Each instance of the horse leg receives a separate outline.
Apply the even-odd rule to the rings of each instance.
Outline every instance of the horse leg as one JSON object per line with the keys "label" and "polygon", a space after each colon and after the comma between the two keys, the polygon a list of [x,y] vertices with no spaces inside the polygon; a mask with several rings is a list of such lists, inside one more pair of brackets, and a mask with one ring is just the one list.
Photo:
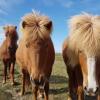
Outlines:
{"label": "horse leg", "polygon": [[[97,100],[100,100],[100,86],[99,84],[98,93]],[[99,83],[100,85],[100,81],[99,79]]]}
{"label": "horse leg", "polygon": [[10,72],[11,82],[12,80],[11,84],[14,85],[14,70],[15,62],[14,62],[10,64]]}
{"label": "horse leg", "polygon": [[78,64],[75,69],[75,75],[77,83],[77,90],[78,100],[84,100],[83,85],[82,87],[83,82],[83,78],[81,68]]}
{"label": "horse leg", "polygon": [[6,82],[7,72],[7,62],[5,61],[3,61],[4,67],[4,73],[3,84],[7,83]]}
{"label": "horse leg", "polygon": [[9,80],[10,76],[10,72],[11,62],[9,60],[8,65],[8,73],[7,77]]}
{"label": "horse leg", "polygon": [[97,100],[100,100],[100,95],[98,95],[97,98]]}
{"label": "horse leg", "polygon": [[45,100],[49,100],[48,91],[49,93],[49,82],[46,82],[44,89],[45,89]]}
{"label": "horse leg", "polygon": [[80,84],[77,89],[78,100],[84,100],[84,97],[83,88]]}
{"label": "horse leg", "polygon": [[77,91],[76,86],[76,81],[75,83],[76,79],[75,80],[76,76],[75,78],[74,68],[73,70],[70,66],[67,66],[67,70],[69,78],[69,91],[68,100],[75,100],[77,95],[76,92]]}
{"label": "horse leg", "polygon": [[35,86],[33,89],[34,96],[34,100],[37,100],[37,98],[38,86]]}
{"label": "horse leg", "polygon": [[21,95],[24,95],[25,91],[25,74],[26,73],[22,72],[22,86]]}

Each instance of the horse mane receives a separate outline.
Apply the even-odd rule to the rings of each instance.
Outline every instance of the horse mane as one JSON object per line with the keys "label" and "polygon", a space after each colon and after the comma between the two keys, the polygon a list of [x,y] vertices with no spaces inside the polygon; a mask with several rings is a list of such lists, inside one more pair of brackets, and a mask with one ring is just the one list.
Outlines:
{"label": "horse mane", "polygon": [[31,12],[33,13],[29,13],[24,16],[23,16],[21,24],[21,30],[24,34],[24,37],[27,38],[28,42],[29,41],[36,39],[38,37],[42,38],[43,39],[48,39],[46,38],[50,37],[50,35],[52,31],[52,22],[51,21],[47,16],[41,15],[37,12]]}
{"label": "horse mane", "polygon": [[86,55],[87,56],[98,56],[100,48],[100,16],[94,16],[90,14],[86,13],[82,13],[82,14],[74,16],[69,20],[70,31],[69,38],[69,47],[72,51],[75,50],[76,50],[76,52],[77,54],[79,50],[84,52]]}

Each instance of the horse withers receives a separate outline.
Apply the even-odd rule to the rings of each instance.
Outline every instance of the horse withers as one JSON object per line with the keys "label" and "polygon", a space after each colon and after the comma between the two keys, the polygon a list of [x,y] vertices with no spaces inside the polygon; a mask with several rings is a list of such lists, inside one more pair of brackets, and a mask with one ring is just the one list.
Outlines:
{"label": "horse withers", "polygon": [[12,86],[14,83],[14,68],[16,59],[15,55],[17,47],[17,43],[18,37],[17,30],[16,32],[17,27],[12,25],[8,25],[4,27],[3,28],[5,32],[5,37],[6,37],[2,44],[0,48],[0,58],[3,62],[4,66],[4,74],[3,83],[6,83],[7,73],[7,67],[9,70],[11,81]]}
{"label": "horse withers", "polygon": [[21,69],[22,75],[22,90],[21,94],[23,95],[25,92],[25,85],[27,85],[29,81],[26,80],[30,80],[31,84],[32,84],[34,96],[34,100],[38,100],[37,99],[40,95],[46,99],[44,100],[48,100],[49,84],[49,79],[51,74],[54,61],[55,57],[54,47],[50,36],[52,31],[52,21],[46,16],[40,15],[40,14],[36,12],[33,12],[26,15],[22,18],[21,27],[21,31],[22,29],[23,35],[21,41],[20,40],[19,45],[16,54],[16,58],[17,62],[19,65]]}

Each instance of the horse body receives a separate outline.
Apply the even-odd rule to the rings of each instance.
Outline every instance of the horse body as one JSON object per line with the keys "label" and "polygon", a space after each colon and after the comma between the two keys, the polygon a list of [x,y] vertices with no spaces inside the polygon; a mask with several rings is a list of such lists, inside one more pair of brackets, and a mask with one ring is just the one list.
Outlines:
{"label": "horse body", "polygon": [[[23,69],[27,70],[30,74],[32,70],[31,71],[31,66],[34,70],[33,69],[34,76],[35,76],[39,78],[39,76],[43,73],[45,73],[46,76],[50,77],[51,71],[52,71],[52,67],[51,67],[54,61],[54,56],[55,52],[54,54],[54,49],[51,39],[49,39],[44,42],[47,42],[47,46],[44,51],[41,51],[37,50],[37,49],[36,47],[36,51],[34,47],[28,48],[27,48],[25,43],[24,43],[22,39],[20,42],[19,47],[16,54],[17,58],[18,65],[19,63],[21,67],[21,69]],[[35,62],[36,58],[34,57],[38,55],[38,53],[40,53],[39,57],[40,55],[39,61]],[[50,74],[49,72],[50,70]]]}
{"label": "horse body", "polygon": [[[37,100],[38,93],[38,91],[40,95],[45,96],[45,100],[48,100],[49,82],[49,80],[52,70],[53,62],[54,64],[55,54],[53,44],[50,36],[46,36],[49,34],[52,27],[52,22],[47,19],[47,18],[42,16],[38,14],[30,13],[32,14],[27,15],[23,20],[22,24],[23,32],[24,34],[22,39],[19,44],[19,46],[16,53],[17,62],[20,66],[22,72],[23,78],[23,80],[22,85],[23,83],[22,90],[22,96],[25,92],[25,86],[26,82],[25,81],[29,78],[32,84],[34,95],[34,99]],[[33,28],[34,28],[31,34],[30,30]],[[43,30],[43,34],[41,31],[37,31],[42,29]],[[33,25],[31,25],[32,23],[33,21]],[[35,29],[34,27],[35,25]],[[37,30],[35,30],[36,28]],[[32,21],[29,21],[30,20]],[[42,25],[43,24],[45,25]]]}
{"label": "horse body", "polygon": [[100,88],[100,84],[99,82],[100,78],[98,77],[100,74],[99,66],[100,52],[99,53],[100,49],[100,18],[99,16],[95,16],[85,13],[86,14],[82,14],[74,16],[70,19],[70,33],[69,38],[67,44],[68,42],[68,50],[66,51],[69,62],[68,63],[72,66],[70,67],[75,67],[78,63],[80,66],[82,71],[83,79],[83,84],[84,92],[88,95],[96,95],[96,93],[100,94],[99,92]]}
{"label": "horse body", "polygon": [[12,25],[4,27],[5,32],[6,36],[6,38],[3,42],[0,48],[0,58],[3,62],[4,66],[4,74],[3,83],[6,83],[7,71],[7,66],[9,69],[10,77],[12,81],[12,84],[14,84],[14,67],[16,59],[15,54],[17,47],[17,42],[18,36],[16,30],[16,26],[10,26]]}

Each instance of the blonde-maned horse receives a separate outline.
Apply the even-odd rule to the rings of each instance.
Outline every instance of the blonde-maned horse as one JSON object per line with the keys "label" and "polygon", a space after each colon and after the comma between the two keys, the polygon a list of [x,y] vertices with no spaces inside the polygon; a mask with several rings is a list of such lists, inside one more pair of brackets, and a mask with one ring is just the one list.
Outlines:
{"label": "blonde-maned horse", "polygon": [[55,53],[53,44],[51,38],[52,26],[52,22],[47,16],[41,15],[40,14],[36,12],[31,12],[33,13],[26,14],[22,19],[21,25],[21,29],[23,33],[23,35],[16,53],[17,64],[18,63],[21,69],[22,75],[22,90],[21,94],[23,95],[25,92],[26,79],[27,81],[29,78],[32,84],[34,96],[34,100],[37,100],[37,97],[40,95],[46,99],[44,100],[48,100],[49,84],[49,80],[52,70],[53,65],[55,58]]}
{"label": "blonde-maned horse", "polygon": [[[70,30],[70,32],[67,43],[67,49],[66,53],[68,58],[69,65],[74,68],[77,64],[80,64],[82,72],[83,78],[83,84],[84,92],[88,95],[92,96],[98,94],[100,94],[100,62],[100,16],[96,16],[86,13],[82,13],[84,14],[77,15],[72,17],[69,22]],[[100,100],[100,96],[98,96],[98,100]]]}
{"label": "blonde-maned horse", "polygon": [[17,30],[16,32],[17,27],[12,25],[6,25],[8,26],[4,26],[3,28],[5,32],[5,37],[6,37],[2,44],[0,48],[0,58],[3,62],[4,66],[4,74],[3,83],[6,83],[7,73],[7,67],[9,69],[10,77],[12,82],[11,83],[13,86],[14,82],[14,68],[16,59],[15,55],[17,47],[17,43],[18,37]]}

